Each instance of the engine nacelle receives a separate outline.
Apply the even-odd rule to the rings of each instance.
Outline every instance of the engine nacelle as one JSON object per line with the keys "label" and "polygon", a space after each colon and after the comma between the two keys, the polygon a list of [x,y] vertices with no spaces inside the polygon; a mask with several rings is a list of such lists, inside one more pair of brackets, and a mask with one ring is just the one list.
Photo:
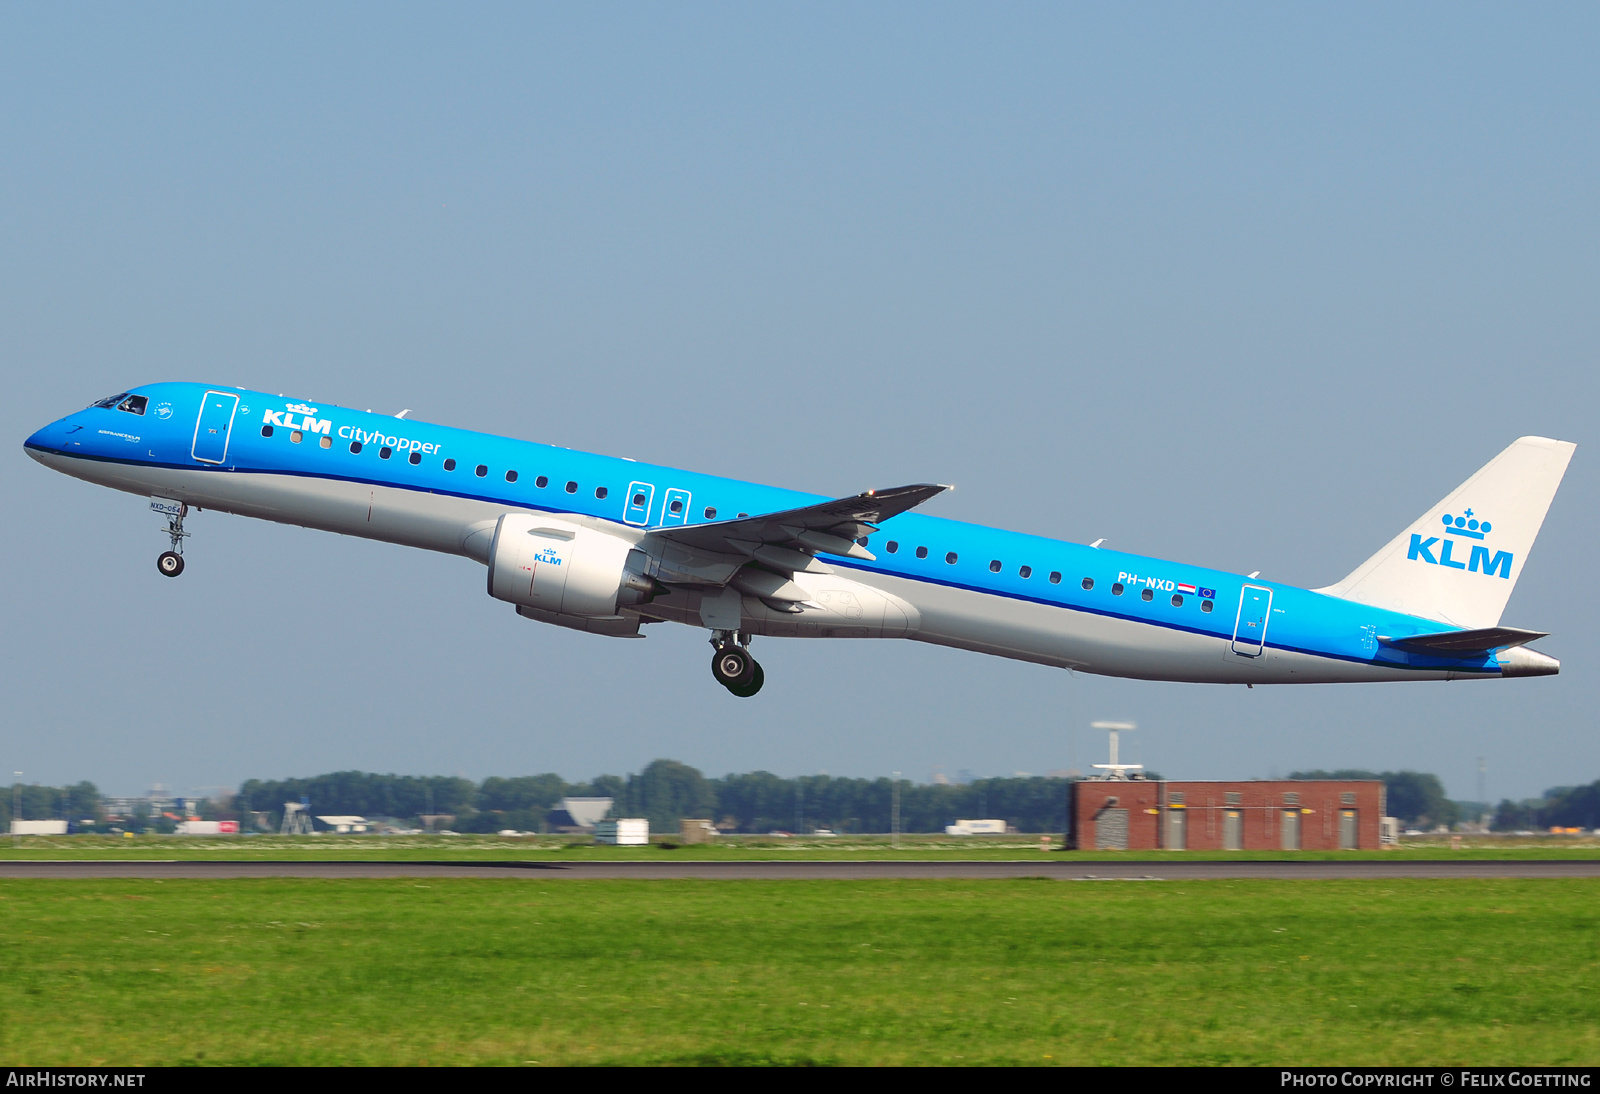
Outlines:
{"label": "engine nacelle", "polygon": [[527,513],[507,513],[498,520],[488,560],[488,592],[492,597],[546,612],[590,618],[616,617],[620,607],[648,602],[659,588],[645,572],[647,555],[625,539],[570,522]]}

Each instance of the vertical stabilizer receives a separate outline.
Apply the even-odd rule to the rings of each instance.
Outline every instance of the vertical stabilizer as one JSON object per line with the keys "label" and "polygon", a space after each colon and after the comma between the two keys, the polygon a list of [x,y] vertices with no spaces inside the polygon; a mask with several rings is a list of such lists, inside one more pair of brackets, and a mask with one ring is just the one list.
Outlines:
{"label": "vertical stabilizer", "polygon": [[1497,625],[1576,446],[1572,443],[1525,436],[1517,440],[1344,579],[1318,592],[1378,607],[1433,619],[1465,628],[1493,627]]}

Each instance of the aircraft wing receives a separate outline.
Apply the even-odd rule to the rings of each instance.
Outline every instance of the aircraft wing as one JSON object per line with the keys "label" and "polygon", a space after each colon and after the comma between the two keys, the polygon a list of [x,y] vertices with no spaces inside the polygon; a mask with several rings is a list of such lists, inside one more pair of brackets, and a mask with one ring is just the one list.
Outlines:
{"label": "aircraft wing", "polygon": [[872,561],[875,557],[857,541],[878,530],[877,525],[930,499],[949,487],[935,484],[916,484],[883,490],[876,490],[795,509],[706,524],[661,527],[648,532],[645,538],[661,548],[662,580],[721,585],[731,584],[781,610],[805,600],[805,594],[788,579],[796,572],[828,572],[814,556],[821,553]]}
{"label": "aircraft wing", "polygon": [[1378,636],[1378,640],[1384,644],[1420,653],[1439,655],[1487,653],[1492,650],[1520,646],[1543,637],[1547,637],[1549,633],[1505,627],[1492,627],[1397,637]]}

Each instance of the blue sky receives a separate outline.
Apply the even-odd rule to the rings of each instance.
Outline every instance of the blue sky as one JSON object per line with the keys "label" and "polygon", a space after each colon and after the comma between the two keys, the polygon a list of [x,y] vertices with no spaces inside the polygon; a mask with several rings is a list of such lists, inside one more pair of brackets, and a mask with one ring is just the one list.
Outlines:
{"label": "blue sky", "polygon": [[[42,782],[88,778],[119,793],[352,768],[469,774],[628,772],[664,755],[707,769],[854,774],[1052,771],[1100,759],[1092,718],[1139,720],[1128,750],[1173,777],[1248,777],[1312,766],[1420,767],[1471,797],[1482,755],[1495,798],[1600,777],[1593,612],[1600,204],[1596,204],[1600,15],[1586,5],[908,5],[271,5],[12,5],[0,10],[0,421],[15,447],[0,469],[5,716],[0,761]],[[20,452],[31,429],[103,395],[161,378],[238,384],[825,493],[933,479],[958,485],[928,512],[1315,585],[1335,581],[1519,434],[1549,434],[1581,445],[1503,621],[1554,632],[1540,647],[1565,663],[1558,679],[1246,690],[1105,680],[908,643],[760,643],[769,684],[757,701],[736,703],[709,681],[702,635],[672,627],[630,644],[537,627],[486,597],[476,563],[207,513],[197,517],[182,580],[157,575],[158,522],[141,501],[48,473]]]}

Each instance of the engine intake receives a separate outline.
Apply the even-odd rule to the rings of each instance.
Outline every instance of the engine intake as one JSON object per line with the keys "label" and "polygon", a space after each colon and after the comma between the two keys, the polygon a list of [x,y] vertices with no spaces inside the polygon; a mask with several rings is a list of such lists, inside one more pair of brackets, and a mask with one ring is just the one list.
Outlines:
{"label": "engine intake", "polygon": [[508,513],[498,519],[488,561],[488,592],[492,597],[542,611],[594,619],[618,616],[619,608],[649,602],[662,588],[646,574],[647,556],[626,539],[570,522],[524,513]]}

